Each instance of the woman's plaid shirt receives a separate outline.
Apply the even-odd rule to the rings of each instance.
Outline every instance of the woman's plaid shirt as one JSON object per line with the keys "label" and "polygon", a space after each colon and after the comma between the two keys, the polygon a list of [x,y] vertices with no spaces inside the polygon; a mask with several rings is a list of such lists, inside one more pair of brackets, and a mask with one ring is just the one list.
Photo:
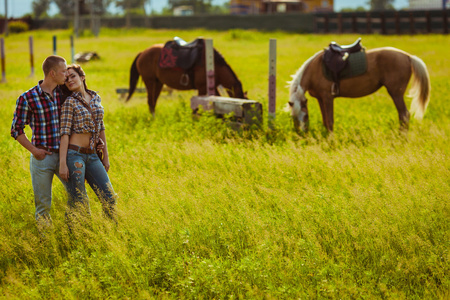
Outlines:
{"label": "woman's plaid shirt", "polygon": [[47,93],[42,90],[40,86],[42,79],[38,85],[20,95],[16,102],[16,107],[13,118],[11,129],[11,136],[16,139],[19,135],[24,134],[24,129],[27,124],[32,128],[32,137],[31,141],[33,145],[47,147],[53,149],[59,149],[60,141],[60,118],[61,106],[63,99],[61,91],[59,87],[55,88],[53,92],[53,98]]}
{"label": "woman's plaid shirt", "polygon": [[[74,93],[66,99],[61,109],[61,135],[70,135],[73,133],[93,133],[93,140],[94,144],[98,141],[100,131],[105,130],[105,127],[103,122],[104,110],[103,106],[101,104],[101,97],[93,91],[87,90],[92,98],[89,105],[97,124],[97,129],[94,125],[91,114],[81,101],[85,101],[82,98],[81,93],[76,92]],[[92,148],[94,145],[91,144]]]}

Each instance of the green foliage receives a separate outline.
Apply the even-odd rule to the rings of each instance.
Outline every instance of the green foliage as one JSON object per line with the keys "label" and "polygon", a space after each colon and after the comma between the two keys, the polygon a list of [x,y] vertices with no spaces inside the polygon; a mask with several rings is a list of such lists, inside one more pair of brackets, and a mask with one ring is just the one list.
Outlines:
{"label": "green foliage", "polygon": [[225,3],[222,5],[213,5],[212,1],[198,0],[168,0],[169,7],[163,8],[162,14],[164,15],[169,14],[173,14],[173,9],[180,6],[190,6],[194,9],[194,14],[222,14],[229,13],[230,9],[229,8],[229,3]]}
{"label": "green foliage", "polygon": [[[258,299],[448,299],[450,287],[449,272],[450,166],[448,140],[450,133],[448,36],[442,35],[388,36],[365,35],[362,42],[368,49],[384,46],[400,48],[423,59],[430,73],[432,85],[431,101],[423,122],[412,120],[409,132],[399,132],[397,111],[385,89],[362,99],[335,99],[335,134],[327,134],[323,128],[318,101],[309,100],[310,132],[302,135],[294,133],[289,113],[282,111],[288,99],[287,82],[305,60],[337,38],[332,36],[235,31],[221,32],[202,30],[184,31],[104,28],[99,38],[85,36],[75,41],[76,52],[96,51],[103,59],[84,64],[88,85],[100,93],[105,110],[105,121],[111,164],[109,174],[118,196],[118,226],[102,217],[101,206],[90,189],[92,217],[69,232],[65,223],[66,196],[62,184],[55,178],[52,209],[53,228],[42,238],[35,228],[33,196],[29,172],[29,153],[6,134],[0,136],[0,195],[0,294],[12,299],[103,299],[108,298],[155,299],[218,299],[233,298]],[[237,74],[250,98],[261,102],[265,108],[263,127],[235,131],[229,125],[231,118],[218,119],[208,111],[199,111],[199,118],[192,115],[190,100],[195,91],[162,92],[157,104],[155,117],[150,117],[145,94],[135,94],[127,104],[119,100],[114,89],[127,86],[130,66],[137,54],[153,44],[166,42],[174,36],[190,41],[199,36],[214,38],[214,44]],[[1,85],[0,125],[2,133],[8,133],[16,98],[43,77],[40,69],[34,78],[29,78],[28,34],[17,34],[5,38],[6,53],[14,53],[14,60],[7,60],[7,82]],[[267,130],[267,84],[269,38],[277,39],[277,113],[274,130]],[[70,59],[70,30],[34,33],[36,63],[52,53],[49,45],[53,34],[58,36],[58,54]],[[350,45],[357,35],[340,35],[337,43]]]}
{"label": "green foliage", "polygon": [[365,8],[361,6],[354,8],[343,8],[342,7],[341,12],[362,12],[366,11],[366,8]]}
{"label": "green foliage", "polygon": [[8,29],[10,33],[18,33],[25,32],[29,30],[29,26],[26,22],[18,20],[16,21],[12,21],[8,22]]}
{"label": "green foliage", "polygon": [[371,10],[378,11],[388,10],[393,9],[393,4],[394,0],[369,0],[368,2],[369,6],[370,4]]}
{"label": "green foliage", "polygon": [[49,0],[33,0],[32,5],[33,13],[37,19],[38,18],[48,15],[47,14],[47,12],[50,6],[51,1]]}

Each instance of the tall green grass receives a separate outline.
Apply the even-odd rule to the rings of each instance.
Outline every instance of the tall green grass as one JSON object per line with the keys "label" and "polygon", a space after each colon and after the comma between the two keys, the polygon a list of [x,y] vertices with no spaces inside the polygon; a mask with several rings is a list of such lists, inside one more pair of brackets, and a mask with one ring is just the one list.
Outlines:
{"label": "tall green grass", "polygon": [[[103,218],[100,204],[90,190],[92,218],[69,234],[64,218],[66,198],[62,184],[55,178],[52,207],[53,229],[41,238],[35,227],[33,196],[29,171],[29,154],[8,135],[16,98],[23,91],[33,86],[42,75],[39,63],[52,52],[51,36],[58,35],[58,54],[70,59],[69,31],[34,32],[36,75],[31,79],[26,34],[11,35],[5,39],[7,55],[7,83],[0,85],[1,98],[0,179],[0,295],[4,298],[28,299],[43,298],[69,299],[90,298],[204,298],[253,298],[257,299],[326,298],[448,299],[450,287],[449,272],[449,219],[450,167],[448,142],[450,130],[448,37],[440,35],[396,36],[363,36],[363,43],[367,48],[394,46],[422,58],[428,66],[432,84],[431,101],[423,122],[411,121],[409,133],[400,132],[395,106],[384,89],[363,99],[335,99],[335,134],[327,135],[322,125],[320,111],[315,100],[310,99],[311,132],[300,136],[293,131],[289,114],[282,110],[288,99],[286,83],[305,60],[333,40],[345,45],[355,40],[355,35],[310,35],[234,30],[230,31],[102,30],[100,37],[83,36],[75,41],[76,51],[97,51],[102,60],[84,64],[89,87],[100,92],[105,107],[108,144],[111,160],[110,178],[119,197],[117,226]],[[195,92],[163,93],[156,106],[156,118],[151,118],[144,95],[136,94],[128,104],[119,100],[114,89],[127,86],[129,69],[136,54],[154,43],[162,43],[177,35],[189,41],[198,36],[210,37],[240,78],[251,99],[267,104],[268,40],[277,37],[277,114],[275,131],[266,131],[266,119],[262,130],[254,128],[244,132],[232,130],[226,123],[207,114],[198,119],[192,119],[189,100]]]}

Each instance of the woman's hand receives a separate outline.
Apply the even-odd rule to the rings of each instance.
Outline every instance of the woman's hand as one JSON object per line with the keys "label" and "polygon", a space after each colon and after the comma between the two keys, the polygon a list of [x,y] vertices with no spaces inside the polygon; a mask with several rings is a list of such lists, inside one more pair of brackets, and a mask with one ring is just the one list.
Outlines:
{"label": "woman's hand", "polygon": [[103,140],[100,138],[99,139],[97,145],[97,151],[102,150],[105,148],[105,144]]}
{"label": "woman's hand", "polygon": [[102,159],[102,164],[104,165],[106,172],[108,172],[110,167],[110,164],[108,156],[104,156],[103,161]]}
{"label": "woman's hand", "polygon": [[61,163],[60,165],[59,172],[61,179],[67,182],[68,182],[69,178],[69,170],[66,163]]}

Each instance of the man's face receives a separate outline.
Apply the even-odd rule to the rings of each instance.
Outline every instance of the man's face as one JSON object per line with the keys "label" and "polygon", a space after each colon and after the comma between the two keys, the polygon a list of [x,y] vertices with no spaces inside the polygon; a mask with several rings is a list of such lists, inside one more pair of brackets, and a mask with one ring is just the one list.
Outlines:
{"label": "man's face", "polygon": [[67,66],[66,62],[60,62],[58,66],[52,71],[54,71],[54,75],[53,77],[55,81],[58,85],[62,85],[65,83],[67,70]]}

